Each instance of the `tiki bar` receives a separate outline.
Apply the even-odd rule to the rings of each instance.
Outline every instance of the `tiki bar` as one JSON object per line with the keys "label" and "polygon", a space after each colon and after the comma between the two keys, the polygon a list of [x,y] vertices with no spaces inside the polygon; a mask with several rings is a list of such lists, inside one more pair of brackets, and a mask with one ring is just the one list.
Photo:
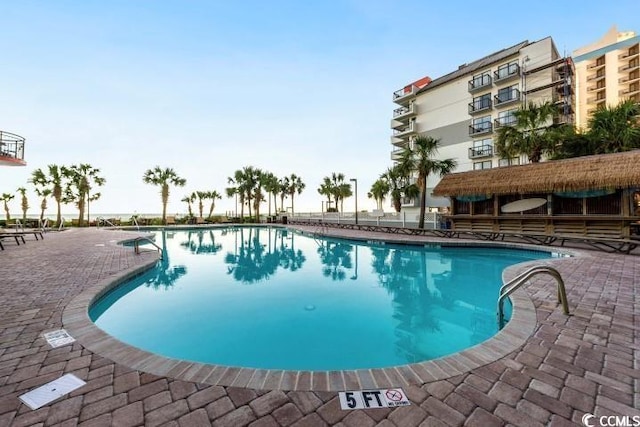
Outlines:
{"label": "tiki bar", "polygon": [[581,157],[515,166],[465,172],[446,175],[434,189],[433,195],[449,197],[451,202],[451,211],[449,217],[451,232],[470,233],[491,238],[508,235],[528,236],[533,239],[550,241],[558,238],[580,240],[591,242],[617,240],[634,241],[639,238],[638,229],[640,218],[640,149],[629,152]]}

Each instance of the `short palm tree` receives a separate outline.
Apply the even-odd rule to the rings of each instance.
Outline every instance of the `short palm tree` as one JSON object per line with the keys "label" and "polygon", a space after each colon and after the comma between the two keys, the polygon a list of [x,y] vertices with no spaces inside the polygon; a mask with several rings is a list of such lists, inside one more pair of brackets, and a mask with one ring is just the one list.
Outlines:
{"label": "short palm tree", "polygon": [[203,191],[196,191],[196,192],[192,194],[197,197],[198,201],[199,217],[203,219],[204,204],[204,200],[208,198],[208,193]]}
{"label": "short palm tree", "polygon": [[103,177],[99,176],[100,169],[94,167],[89,164],[80,164],[67,167],[64,166],[60,168],[63,177],[66,178],[66,184],[64,190],[64,195],[62,201],[66,203],[73,203],[77,206],[79,213],[78,224],[81,228],[84,224],[84,213],[86,208],[88,222],[90,215],[89,207],[91,201],[95,201],[101,197],[101,193],[97,193],[91,194],[92,185],[103,186],[106,181]]}
{"label": "short palm tree", "polygon": [[43,188],[35,188],[35,191],[38,196],[42,198],[40,206],[41,210],[40,219],[41,223],[44,219],[44,215],[47,208],[47,201],[48,197],[50,197],[52,193],[52,190],[47,188],[41,189]]}
{"label": "short palm tree", "polygon": [[611,153],[631,150],[632,149],[640,148],[640,105],[632,100],[627,100],[614,107],[608,107],[600,108],[594,112],[588,123],[589,127],[588,135],[594,141],[596,149],[598,153]]}
{"label": "short palm tree", "polygon": [[2,200],[4,204],[4,208],[6,216],[6,223],[8,224],[10,220],[10,213],[8,203],[10,201],[15,197],[13,194],[7,193],[3,193],[0,198],[0,200]]}
{"label": "short palm tree", "polygon": [[189,218],[193,218],[192,203],[192,196],[191,194],[183,197],[180,201],[186,203],[188,208],[188,216]]}
{"label": "short palm tree", "polygon": [[51,191],[50,195],[54,197],[57,207],[57,212],[56,223],[60,224],[62,218],[61,215],[61,206],[63,197],[62,174],[60,166],[53,165],[48,165],[48,175],[44,173],[41,169],[37,169],[32,172],[30,181],[36,186],[36,189],[40,188],[42,189],[47,188]]}
{"label": "short palm tree", "polygon": [[161,187],[162,211],[162,223],[166,225],[166,210],[169,197],[169,186],[172,185],[182,187],[186,185],[186,179],[180,178],[172,168],[167,168],[163,169],[157,166],[153,169],[146,170],[143,176],[143,182]]}
{"label": "short palm tree", "polygon": [[403,192],[403,183],[405,180],[400,170],[399,165],[395,165],[394,167],[388,168],[386,172],[381,175],[381,179],[386,180],[390,187],[389,192],[391,196],[392,203],[396,212],[401,212],[401,204]]}
{"label": "short palm tree", "polygon": [[382,206],[385,199],[390,190],[390,186],[388,181],[383,178],[378,178],[372,185],[370,190],[367,195],[369,198],[373,198],[376,202],[378,210],[382,210]]}
{"label": "short palm tree", "polygon": [[439,139],[420,135],[413,142],[413,148],[409,147],[402,152],[400,162],[403,168],[417,174],[417,180],[416,184],[420,190],[420,214],[418,227],[423,228],[424,224],[426,205],[427,179],[429,175],[434,174],[443,175],[451,172],[456,168],[456,163],[454,159],[437,160],[433,158],[437,153],[438,149]]}
{"label": "short palm tree", "polygon": [[22,220],[23,218],[23,225],[26,221],[28,208],[29,208],[28,199],[26,195],[26,188],[22,187],[21,187],[17,189],[17,192],[21,194],[21,207],[23,215]]}
{"label": "short palm tree", "polygon": [[556,144],[556,138],[554,138],[555,129],[552,124],[552,119],[558,113],[555,105],[548,101],[538,105],[531,102],[512,113],[516,120],[514,126],[503,126],[498,129],[495,147],[499,156],[506,159],[515,157],[522,154],[527,155],[530,162],[540,162],[542,156],[553,152]]}
{"label": "short palm tree", "polygon": [[280,186],[278,178],[274,174],[270,172],[265,172],[263,181],[263,186],[269,197],[268,204],[268,215],[271,216],[271,197],[273,196],[275,207],[275,212],[277,212],[277,196],[280,190]]}
{"label": "short palm tree", "polygon": [[215,205],[215,203],[216,199],[220,200],[222,198],[220,194],[215,190],[208,192],[207,193],[207,199],[211,200],[211,201],[208,218],[212,217]]}
{"label": "short palm tree", "polygon": [[294,214],[294,197],[296,193],[300,195],[306,186],[302,181],[301,178],[294,174],[292,174],[286,178],[287,182],[287,187],[289,191],[289,194],[291,198],[291,213]]}

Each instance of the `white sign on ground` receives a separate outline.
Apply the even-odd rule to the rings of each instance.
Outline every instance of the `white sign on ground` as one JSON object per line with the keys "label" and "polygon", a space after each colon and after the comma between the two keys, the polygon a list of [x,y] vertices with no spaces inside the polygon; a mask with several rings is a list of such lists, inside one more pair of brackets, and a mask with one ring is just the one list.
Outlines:
{"label": "white sign on ground", "polygon": [[57,379],[18,397],[33,411],[82,386],[87,383],[72,374],[67,374]]}
{"label": "white sign on ground", "polygon": [[76,340],[71,336],[68,333],[65,329],[62,329],[50,332],[44,334],[44,337],[50,345],[54,348],[60,347],[74,342]]}
{"label": "white sign on ground", "polygon": [[339,398],[342,410],[381,408],[404,406],[408,406],[411,404],[403,390],[399,387],[394,389],[366,390],[355,391],[339,392]]}

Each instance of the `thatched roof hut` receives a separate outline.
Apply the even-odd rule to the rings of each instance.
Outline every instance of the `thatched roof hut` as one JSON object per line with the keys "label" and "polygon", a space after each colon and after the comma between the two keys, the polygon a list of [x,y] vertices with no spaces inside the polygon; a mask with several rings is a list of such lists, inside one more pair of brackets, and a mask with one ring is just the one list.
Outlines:
{"label": "thatched roof hut", "polygon": [[640,186],[640,149],[627,152],[589,156],[515,166],[464,172],[445,175],[433,191],[433,195],[454,197],[461,196],[571,192],[607,189],[631,188]]}

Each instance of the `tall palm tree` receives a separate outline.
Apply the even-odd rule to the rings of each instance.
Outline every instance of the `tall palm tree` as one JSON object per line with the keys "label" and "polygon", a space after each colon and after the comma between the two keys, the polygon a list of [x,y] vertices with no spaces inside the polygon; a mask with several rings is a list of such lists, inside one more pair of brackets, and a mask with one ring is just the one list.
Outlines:
{"label": "tall palm tree", "polygon": [[378,210],[382,210],[382,205],[386,197],[390,190],[390,186],[388,181],[381,177],[373,183],[370,190],[367,194],[368,198],[373,198],[376,202]]}
{"label": "tall palm tree", "polygon": [[10,220],[10,213],[8,205],[8,202],[12,200],[15,196],[13,194],[7,193],[3,193],[1,197],[0,198],[4,203],[4,208],[6,216],[6,222],[8,226],[8,224]]}
{"label": "tall palm tree", "polygon": [[270,172],[266,172],[264,177],[264,181],[263,185],[269,197],[268,204],[268,215],[271,216],[271,197],[273,196],[275,212],[277,212],[277,197],[280,191],[280,185],[279,180],[274,174]]}
{"label": "tall palm tree", "polygon": [[162,223],[166,225],[166,210],[169,197],[169,186],[172,185],[182,187],[186,185],[186,179],[180,178],[172,168],[167,168],[163,169],[157,166],[153,169],[146,170],[143,176],[143,182],[161,187],[162,211]]}
{"label": "tall palm tree", "polygon": [[264,202],[264,196],[262,192],[262,188],[266,179],[265,173],[261,170],[256,168],[252,168],[251,172],[252,172],[251,182],[253,187],[253,193],[254,207],[256,216],[256,220],[259,224],[260,220],[260,205],[263,200]]}
{"label": "tall palm tree", "polygon": [[294,196],[297,192],[298,195],[302,193],[302,192],[307,185],[302,182],[301,178],[294,174],[292,174],[286,178],[287,182],[287,187],[289,191],[289,194],[291,198],[291,202],[292,214],[294,213]]}
{"label": "tall palm tree", "polygon": [[40,219],[41,223],[44,219],[44,215],[47,208],[47,201],[48,197],[52,195],[52,190],[47,188],[37,188],[36,186],[35,191],[38,196],[42,198],[40,206],[41,210]]}
{"label": "tall palm tree", "polygon": [[[243,194],[239,191],[237,187],[229,187],[225,188],[226,197],[230,198],[235,196],[236,198],[236,210],[237,208],[237,197],[240,196],[241,210],[240,214],[240,218],[243,218],[244,209],[244,205]],[[229,178],[228,177],[229,183],[233,182],[231,178]],[[235,212],[235,215],[237,215],[237,212]]]}
{"label": "tall palm tree", "polygon": [[208,218],[212,217],[215,205],[215,203],[216,199],[220,200],[222,198],[220,194],[215,190],[208,192],[207,193],[207,199],[211,200],[211,201]]}
{"label": "tall palm tree", "polygon": [[67,180],[64,191],[63,203],[75,203],[79,211],[78,226],[84,226],[84,212],[86,206],[87,214],[87,221],[89,222],[90,215],[89,206],[91,201],[98,200],[102,194],[98,192],[91,195],[91,190],[94,184],[98,186],[104,185],[106,180],[99,175],[100,169],[94,167],[89,164],[81,164],[68,167],[61,167],[62,174]]}
{"label": "tall palm tree", "polygon": [[340,209],[342,213],[343,211],[343,203],[345,198],[352,197],[353,193],[351,189],[351,184],[344,182],[340,184],[339,184],[336,189],[336,193],[338,196],[340,203]]}
{"label": "tall palm tree", "polygon": [[326,205],[327,207],[327,211],[329,211],[330,206],[332,202],[331,198],[333,194],[332,187],[333,189],[333,185],[331,181],[330,177],[325,177],[324,176],[323,181],[318,189],[317,188],[318,193],[327,197],[327,201]]}
{"label": "tall palm tree", "polygon": [[640,105],[632,100],[626,100],[613,107],[606,106],[595,111],[588,123],[589,129],[588,135],[595,143],[595,147],[598,153],[611,153],[632,150],[630,149],[640,148]]}
{"label": "tall palm tree", "polygon": [[543,155],[554,152],[556,140],[553,136],[556,131],[552,124],[552,119],[558,113],[555,105],[548,101],[538,105],[532,102],[520,107],[513,115],[516,120],[514,126],[503,126],[498,129],[495,144],[496,152],[503,158],[512,158],[522,154],[527,155],[530,162],[539,162]]}
{"label": "tall palm tree", "polygon": [[40,204],[41,210],[40,221],[43,221],[45,211],[47,207],[47,198],[53,193],[52,189],[48,188],[50,182],[45,175],[41,169],[37,169],[32,172],[31,177],[28,182],[32,183],[34,185],[34,189],[37,195],[42,198],[41,205]]}
{"label": "tall palm tree", "polygon": [[26,188],[22,187],[21,187],[17,189],[17,192],[21,194],[21,207],[23,215],[22,219],[24,224],[26,222],[28,207],[29,209],[28,199],[26,195]]}
{"label": "tall palm tree", "polygon": [[426,205],[427,179],[429,175],[434,174],[443,175],[451,172],[456,168],[456,163],[454,159],[436,160],[432,158],[437,154],[438,149],[439,139],[420,135],[413,142],[413,148],[409,147],[402,152],[400,162],[403,168],[410,170],[417,174],[417,185],[420,190],[420,214],[418,227],[423,228],[424,224]]}

